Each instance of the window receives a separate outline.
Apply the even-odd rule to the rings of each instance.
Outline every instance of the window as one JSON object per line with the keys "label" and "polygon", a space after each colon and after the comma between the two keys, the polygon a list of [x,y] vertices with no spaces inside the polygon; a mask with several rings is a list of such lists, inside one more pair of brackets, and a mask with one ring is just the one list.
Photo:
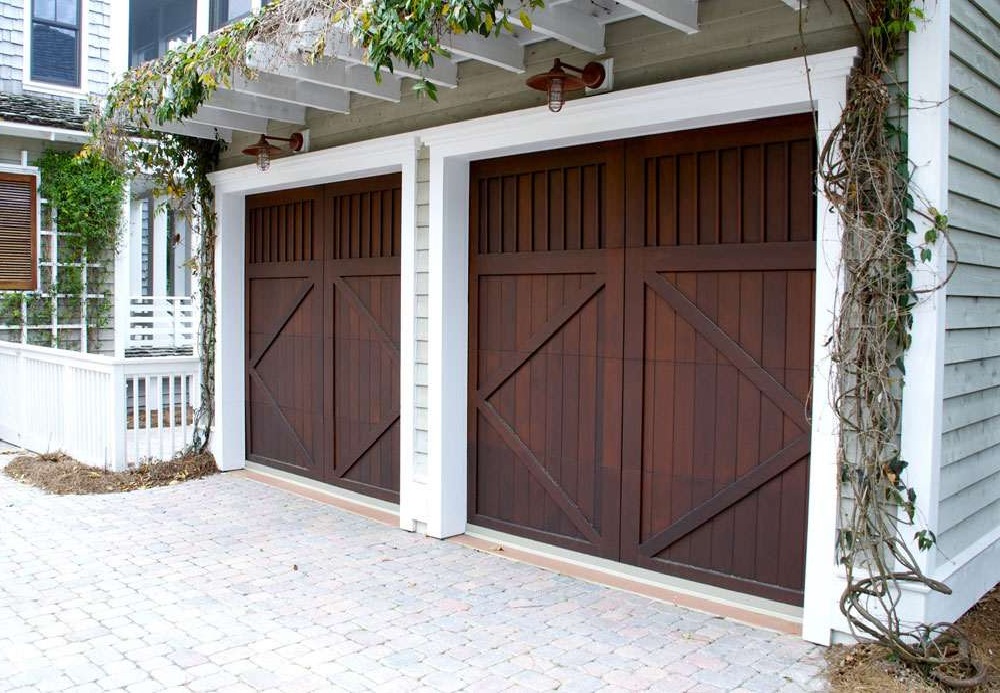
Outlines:
{"label": "window", "polygon": [[37,283],[37,200],[36,194],[37,180],[34,175],[28,175],[0,172],[0,289],[17,290],[35,290]]}
{"label": "window", "polygon": [[253,7],[252,0],[211,0],[210,9],[210,30],[215,30],[250,13]]}
{"label": "window", "polygon": [[31,80],[73,87],[80,87],[80,0],[31,0]]}
{"label": "window", "polygon": [[170,48],[193,39],[195,32],[197,0],[131,0],[129,36],[130,48],[130,66],[134,66],[161,56]]}

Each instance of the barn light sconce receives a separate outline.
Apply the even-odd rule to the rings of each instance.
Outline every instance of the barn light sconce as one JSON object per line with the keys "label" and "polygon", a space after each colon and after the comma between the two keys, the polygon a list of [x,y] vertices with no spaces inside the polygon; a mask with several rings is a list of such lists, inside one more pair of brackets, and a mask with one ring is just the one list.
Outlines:
{"label": "barn light sconce", "polygon": [[286,138],[262,134],[256,143],[242,150],[243,154],[256,158],[257,167],[259,171],[264,172],[269,171],[271,158],[284,155],[285,151],[277,146],[271,144],[270,140],[275,140],[288,142],[288,152],[297,152],[302,149],[304,138],[301,133],[295,132],[290,137]]}
{"label": "barn light sconce", "polygon": [[533,76],[526,81],[527,86],[547,93],[549,111],[559,112],[564,104],[566,92],[580,90],[586,88],[596,89],[602,85],[607,75],[604,66],[598,62],[589,62],[582,69],[565,63],[557,58],[554,62],[553,68],[547,72]]}

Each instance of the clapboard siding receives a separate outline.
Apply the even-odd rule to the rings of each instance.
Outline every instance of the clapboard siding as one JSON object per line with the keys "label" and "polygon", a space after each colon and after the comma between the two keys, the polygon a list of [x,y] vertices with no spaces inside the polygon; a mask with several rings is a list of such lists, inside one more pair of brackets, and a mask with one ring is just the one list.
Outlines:
{"label": "clapboard siding", "polygon": [[997,176],[1000,166],[1000,89],[1000,57],[996,51],[1000,43],[1000,4],[994,0],[952,0],[949,121],[949,219],[952,231],[954,273],[947,287],[942,455],[938,543],[943,556],[951,558],[1000,525],[1000,292],[1000,181]]}
{"label": "clapboard siding", "polygon": [[[641,17],[606,25],[606,55],[614,57],[614,87],[618,90],[728,70],[782,59],[799,58],[803,52],[799,28],[799,15],[780,0],[702,0],[699,10],[700,31],[691,36]],[[572,64],[583,65],[594,56],[550,40],[525,48],[525,74],[515,74],[471,60],[459,64],[459,89],[439,89],[436,101],[419,97],[405,80],[401,102],[395,104],[353,95],[350,115],[315,114],[309,121],[311,148],[317,149],[542,105],[545,96],[524,86],[525,75],[548,71],[556,57]],[[856,35],[844,3],[812,3],[802,14],[804,39],[810,54],[856,45]],[[251,135],[239,132],[223,157],[221,167],[242,165],[247,161],[239,152],[250,143]]]}

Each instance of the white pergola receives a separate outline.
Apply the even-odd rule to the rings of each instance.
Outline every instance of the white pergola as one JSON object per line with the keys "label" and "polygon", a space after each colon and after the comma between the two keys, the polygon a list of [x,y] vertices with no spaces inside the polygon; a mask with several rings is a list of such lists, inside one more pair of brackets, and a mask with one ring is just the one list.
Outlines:
{"label": "white pergola", "polygon": [[[248,47],[248,62],[257,74],[252,81],[237,74],[230,88],[219,88],[194,116],[184,121],[160,126],[161,131],[198,137],[232,141],[234,131],[258,134],[268,132],[269,121],[282,125],[305,126],[307,109],[336,114],[350,113],[352,94],[393,102],[401,101],[404,81],[424,78],[440,88],[450,89],[459,87],[458,64],[469,59],[517,74],[525,73],[525,47],[551,39],[594,56],[605,54],[605,28],[609,24],[641,16],[690,35],[698,31],[698,0],[549,0],[545,7],[529,11],[530,29],[521,22],[518,0],[506,0],[514,32],[487,38],[475,34],[450,35],[443,42],[453,57],[436,56],[433,67],[414,68],[407,65],[396,65],[393,73],[385,71],[377,81],[361,48],[354,44],[347,30],[335,29],[325,31],[325,56],[311,65],[302,60],[299,52],[313,46],[321,27],[300,26],[301,41],[281,48],[259,44]],[[796,11],[806,5],[806,0],[782,0]]]}

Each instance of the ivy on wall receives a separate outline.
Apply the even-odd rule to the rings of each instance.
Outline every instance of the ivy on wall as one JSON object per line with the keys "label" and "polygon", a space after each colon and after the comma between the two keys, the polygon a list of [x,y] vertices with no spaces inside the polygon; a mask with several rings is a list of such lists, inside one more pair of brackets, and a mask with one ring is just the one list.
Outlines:
{"label": "ivy on wall", "polygon": [[[112,312],[112,303],[104,293],[107,276],[104,265],[112,260],[119,239],[125,178],[111,163],[98,156],[47,150],[36,162],[40,175],[39,194],[47,202],[43,209],[43,227],[55,230],[57,234],[46,238],[40,251],[41,270],[38,290],[29,292],[6,292],[0,295],[0,324],[43,328],[29,333],[29,342],[58,347],[96,347],[100,329],[107,326]],[[63,334],[66,330],[79,334],[80,327],[60,328],[60,325],[82,325],[90,341],[89,345],[77,344]]]}

